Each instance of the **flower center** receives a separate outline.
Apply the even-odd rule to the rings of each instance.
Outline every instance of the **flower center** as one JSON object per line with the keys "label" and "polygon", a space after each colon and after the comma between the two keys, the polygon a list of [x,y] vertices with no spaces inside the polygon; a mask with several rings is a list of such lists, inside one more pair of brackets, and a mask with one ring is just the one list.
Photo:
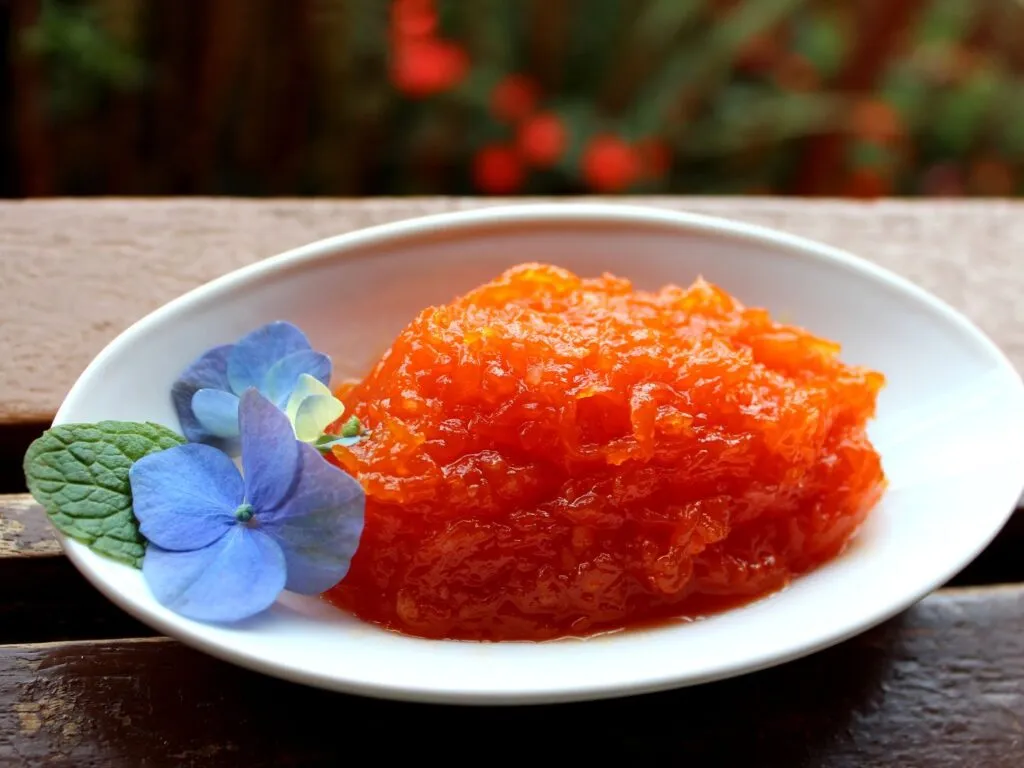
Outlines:
{"label": "flower center", "polygon": [[252,504],[246,502],[239,505],[235,512],[235,516],[238,521],[242,523],[246,523],[250,521],[255,513]]}

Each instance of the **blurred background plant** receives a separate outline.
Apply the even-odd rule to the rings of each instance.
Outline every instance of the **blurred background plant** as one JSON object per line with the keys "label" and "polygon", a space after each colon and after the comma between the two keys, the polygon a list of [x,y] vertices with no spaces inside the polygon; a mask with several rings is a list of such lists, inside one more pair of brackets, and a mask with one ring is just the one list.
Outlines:
{"label": "blurred background plant", "polygon": [[1021,191],[1024,154],[1024,5],[1018,0],[344,0],[0,0],[0,184],[2,195],[160,194],[321,195],[662,193],[848,195],[1014,195]]}

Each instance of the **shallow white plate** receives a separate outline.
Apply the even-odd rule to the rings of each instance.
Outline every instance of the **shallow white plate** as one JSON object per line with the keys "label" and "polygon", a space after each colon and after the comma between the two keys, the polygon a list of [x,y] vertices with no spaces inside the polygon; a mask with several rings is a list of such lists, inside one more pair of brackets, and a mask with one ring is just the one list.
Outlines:
{"label": "shallow white plate", "polygon": [[101,558],[73,541],[62,542],[71,560],[94,585],[125,610],[167,635],[228,661],[288,679],[332,689],[401,699],[472,703],[531,703],[617,696],[705,682],[777,664],[836,643],[899,612],[952,576],[978,554],[1004,524],[1024,485],[1024,390],[1019,376],[992,343],[960,315],[919,288],[871,264],[826,246],[748,225],[645,208],[588,204],[568,204],[486,209],[400,222],[314,243],[225,276],[170,303],[125,331],[100,354],[77,381],[57,416],[57,423],[114,419],[156,421],[177,428],[169,397],[170,384],[193,358],[212,345],[229,342],[269,320],[288,319],[307,331],[315,347],[334,356],[336,377],[363,374],[401,328],[424,306],[443,302],[525,260],[548,261],[588,276],[611,270],[651,289],[668,282],[689,284],[698,274],[720,284],[749,305],[759,305],[844,344],[844,360],[877,368],[889,377],[872,434],[892,483],[854,545],[843,556],[768,599],[709,619],[581,640],[485,644],[421,640],[377,630],[313,598],[285,597],[266,614],[231,629],[189,621],[163,608],[150,596],[139,572]]}

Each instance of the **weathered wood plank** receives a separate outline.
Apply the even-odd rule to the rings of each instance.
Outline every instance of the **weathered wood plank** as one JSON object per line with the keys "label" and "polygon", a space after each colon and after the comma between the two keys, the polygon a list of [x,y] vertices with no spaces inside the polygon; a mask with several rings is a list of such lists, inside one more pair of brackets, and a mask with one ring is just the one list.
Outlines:
{"label": "weathered wood plank", "polygon": [[56,539],[52,528],[46,517],[45,511],[27,494],[0,496],[0,559],[9,558],[26,558],[52,556],[61,554],[61,548]]}
{"label": "weathered wood plank", "polygon": [[[0,303],[0,422],[47,421],[87,362],[122,329],[162,303],[214,277],[267,256],[319,238],[371,225],[428,213],[498,204],[504,201],[463,199],[257,200],[187,198],[168,200],[40,200],[0,202],[0,284],[9,300]],[[873,204],[785,199],[701,198],[630,198],[626,202],[717,214],[783,229],[844,247],[907,276],[964,311],[995,339],[1024,371],[1024,272],[1016,255],[1024,244],[1024,203],[987,201],[887,201]]]}
{"label": "weathered wood plank", "polygon": [[877,766],[979,766],[1016,768],[1024,763],[1024,586],[939,592],[891,622],[835,648],[776,669],[700,687],[618,701],[536,708],[451,708],[382,702],[307,689],[237,669],[165,639],[0,647],[0,764],[101,766],[338,765],[367,750],[400,764],[443,752],[446,762],[486,762],[498,755],[510,762],[570,757],[576,762],[639,764],[665,760],[675,764],[847,768]]}

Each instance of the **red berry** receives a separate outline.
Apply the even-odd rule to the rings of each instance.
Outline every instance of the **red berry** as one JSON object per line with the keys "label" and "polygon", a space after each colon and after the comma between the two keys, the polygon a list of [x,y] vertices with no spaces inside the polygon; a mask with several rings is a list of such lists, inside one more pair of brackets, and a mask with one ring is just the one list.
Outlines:
{"label": "red berry", "polygon": [[391,78],[397,88],[412,97],[424,97],[450,89],[459,83],[466,74],[469,64],[465,51],[454,43],[430,38],[403,40],[397,44],[393,52]]}
{"label": "red berry", "polygon": [[540,113],[527,119],[521,124],[517,137],[517,143],[520,152],[527,162],[539,167],[552,166],[564,152],[567,141],[567,132],[562,119],[553,113]]}
{"label": "red berry", "polygon": [[486,193],[499,195],[512,193],[520,189],[525,179],[525,171],[521,159],[512,147],[501,145],[490,145],[478,151],[473,162],[473,177],[477,188]]}
{"label": "red berry", "polygon": [[600,192],[618,192],[626,189],[637,180],[640,174],[640,162],[636,151],[620,137],[612,134],[606,134],[592,138],[584,150],[582,161],[582,171],[584,179],[591,188]]}
{"label": "red berry", "polygon": [[516,122],[526,117],[534,110],[538,97],[538,90],[533,81],[523,75],[515,74],[504,78],[494,89],[491,99],[491,109],[497,119],[508,122]]}
{"label": "red berry", "polygon": [[437,25],[437,14],[432,0],[394,0],[391,6],[391,16],[392,32],[396,35],[404,37],[429,37],[435,32]]}

